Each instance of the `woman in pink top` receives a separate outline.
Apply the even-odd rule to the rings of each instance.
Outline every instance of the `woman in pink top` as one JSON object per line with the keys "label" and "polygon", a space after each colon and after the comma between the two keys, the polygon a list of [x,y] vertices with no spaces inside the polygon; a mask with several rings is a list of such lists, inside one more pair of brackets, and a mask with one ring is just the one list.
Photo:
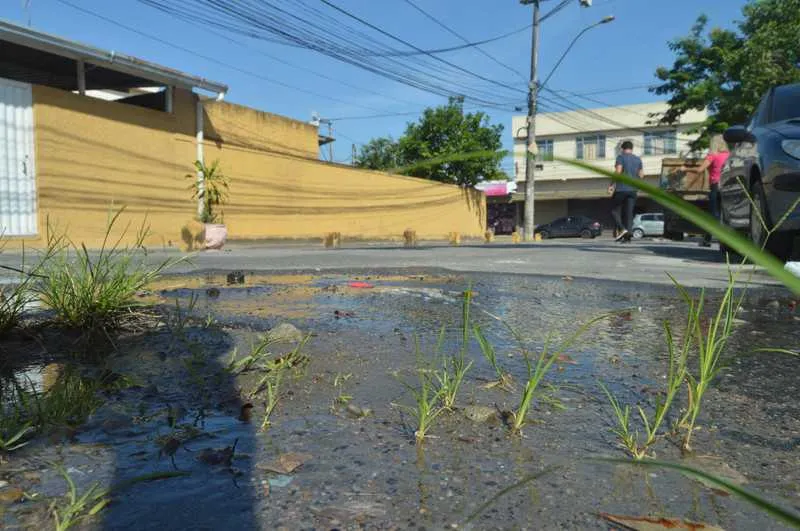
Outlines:
{"label": "woman in pink top", "polygon": [[[711,144],[709,153],[699,167],[693,169],[689,169],[684,166],[682,170],[688,173],[701,173],[708,170],[710,188],[709,203],[709,209],[711,214],[719,220],[720,213],[719,183],[722,169],[730,154],[728,147],[721,135],[715,135],[711,140]],[[711,234],[706,232],[702,245],[708,247],[711,243]]]}

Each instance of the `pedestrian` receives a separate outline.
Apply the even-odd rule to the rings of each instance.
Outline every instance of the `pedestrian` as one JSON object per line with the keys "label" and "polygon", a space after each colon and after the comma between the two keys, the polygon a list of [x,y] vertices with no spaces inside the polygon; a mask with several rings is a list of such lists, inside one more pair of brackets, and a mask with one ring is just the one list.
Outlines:
{"label": "pedestrian", "polygon": [[[687,173],[701,174],[707,170],[708,172],[710,191],[709,196],[709,211],[711,215],[717,219],[720,219],[720,202],[719,185],[722,168],[728,159],[730,154],[728,146],[721,135],[715,135],[711,140],[709,152],[699,167],[695,168],[688,168],[684,165],[680,169]],[[706,231],[701,245],[705,247],[710,247],[711,243],[711,234]]]}
{"label": "pedestrian", "polygon": [[[619,232],[615,239],[620,242],[629,242],[632,235],[632,225],[635,205],[637,197],[637,189],[626,182],[612,183],[609,187],[609,191],[612,195],[612,216]],[[621,152],[616,159],[615,170],[616,174],[624,174],[633,179],[642,179],[644,175],[642,162],[640,158],[633,154],[633,143],[629,141],[624,141],[621,146]]]}

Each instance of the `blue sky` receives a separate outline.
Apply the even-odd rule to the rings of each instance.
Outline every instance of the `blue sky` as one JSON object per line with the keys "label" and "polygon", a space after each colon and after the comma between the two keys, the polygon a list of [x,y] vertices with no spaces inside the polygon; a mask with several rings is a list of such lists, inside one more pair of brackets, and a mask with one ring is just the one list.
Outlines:
{"label": "blue sky", "polygon": [[[445,99],[364,71],[314,52],[261,41],[246,41],[246,48],[191,24],[173,18],[135,0],[67,0],[90,11],[217,60],[213,61],[157,42],[81,12],[57,0],[30,0],[29,12],[23,8],[23,0],[0,1],[0,17],[26,25],[29,15],[34,28],[104,48],[136,56],[230,85],[227,100],[307,121],[314,110],[325,117],[342,118],[334,123],[337,138],[335,160],[349,162],[352,143],[363,143],[376,136],[399,136],[413,115],[354,120],[344,118],[382,114],[418,112],[426,106],[441,104]],[[615,15],[616,22],[596,28],[584,35],[549,82],[550,88],[582,93],[652,84],[655,67],[673,62],[666,41],[687,33],[699,13],[707,13],[713,26],[728,26],[739,17],[746,0],[595,0],[592,8],[580,8],[577,0],[542,24],[540,70],[545,76],[579,30],[607,15]],[[421,7],[472,42],[500,35],[530,23],[532,8],[513,0],[414,0]],[[333,0],[337,5],[425,50],[459,45],[464,43],[429,20],[403,0]],[[463,50],[438,56],[480,75],[520,89],[517,94],[465,75],[460,82],[497,92],[498,101],[524,103],[525,79],[474,50]],[[529,70],[530,36],[529,30],[481,47],[492,57],[525,75]],[[645,88],[595,94],[590,97],[608,104],[642,103],[656,99]],[[511,146],[511,103],[504,110],[486,109],[494,123],[505,124],[505,145]],[[241,70],[255,72],[276,84],[245,74]],[[544,13],[559,0],[543,0]],[[585,107],[598,107],[598,103],[576,100]]]}

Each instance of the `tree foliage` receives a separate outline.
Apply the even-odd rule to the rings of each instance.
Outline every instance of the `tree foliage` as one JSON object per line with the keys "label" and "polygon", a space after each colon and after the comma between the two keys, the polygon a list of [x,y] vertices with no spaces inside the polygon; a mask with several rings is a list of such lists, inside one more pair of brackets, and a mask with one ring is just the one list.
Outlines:
{"label": "tree foliage", "polygon": [[467,186],[473,185],[482,180],[506,178],[498,167],[504,155],[501,151],[503,126],[490,124],[489,118],[484,112],[464,113],[460,99],[451,98],[447,105],[426,109],[418,122],[408,124],[404,133],[398,141],[386,137],[376,138],[361,148],[355,165],[365,168],[396,171],[408,175],[442,182]]}
{"label": "tree foliage", "polygon": [[772,86],[800,81],[800,0],[751,0],[743,7],[743,20],[734,23],[735,29],[714,28],[707,32],[708,18],[701,14],[687,36],[672,41],[668,44],[676,57],[672,68],[660,67],[655,74],[663,83],[651,90],[656,94],[669,96],[669,108],[659,119],[661,123],[672,124],[688,111],[707,108],[710,115],[700,128],[701,135],[692,147],[698,149],[706,147],[710,136],[721,132],[731,125],[744,123],[756,108],[764,93]]}

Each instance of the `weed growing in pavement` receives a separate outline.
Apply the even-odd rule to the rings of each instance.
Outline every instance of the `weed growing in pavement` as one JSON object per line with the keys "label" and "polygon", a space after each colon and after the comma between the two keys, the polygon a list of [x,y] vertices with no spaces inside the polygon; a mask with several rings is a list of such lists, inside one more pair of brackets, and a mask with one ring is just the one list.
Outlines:
{"label": "weed growing in pavement", "polygon": [[623,407],[604,384],[600,384],[614,411],[616,426],[612,431],[616,434],[621,445],[637,460],[646,457],[652,446],[658,439],[660,429],[665,420],[670,409],[687,376],[687,365],[689,354],[693,344],[693,334],[690,329],[691,325],[695,322],[699,315],[700,308],[693,303],[689,305],[687,329],[679,350],[676,344],[669,322],[664,322],[664,328],[668,354],[668,369],[665,392],[657,398],[652,417],[652,419],[641,406],[636,406],[644,431],[645,437],[644,441],[640,441],[638,430],[631,431],[630,408],[627,404]]}
{"label": "weed growing in pavement", "polygon": [[7,454],[26,446],[30,441],[26,440],[27,436],[36,431],[29,423],[21,426],[13,432],[9,432],[6,435],[6,430],[0,430],[0,462],[2,462],[2,454]]}
{"label": "weed growing in pavement", "polygon": [[414,341],[417,364],[416,370],[418,381],[416,386],[403,381],[396,373],[395,376],[398,380],[410,393],[414,401],[414,406],[398,404],[393,405],[409,413],[416,420],[416,428],[414,433],[417,444],[421,444],[428,436],[428,432],[436,420],[446,407],[443,400],[444,390],[441,386],[437,386],[434,381],[436,373],[428,365],[420,347],[419,340],[416,336]]}
{"label": "weed growing in pavement", "polygon": [[[448,357],[443,357],[440,369],[433,372],[438,383],[443,406],[450,411],[454,408],[457,395],[465,377],[472,365],[472,361],[467,362],[468,353],[471,336],[471,326],[470,313],[472,301],[472,292],[471,287],[463,293],[462,304],[461,341],[460,347],[455,353]],[[442,327],[440,333],[435,352],[438,356],[443,344],[445,331]]]}
{"label": "weed growing in pavement", "polygon": [[334,400],[334,405],[346,405],[353,399],[352,395],[346,394],[343,389],[347,381],[353,376],[352,373],[336,373],[333,384],[335,389],[338,390],[338,394]]}
{"label": "weed growing in pavement", "polygon": [[687,410],[678,426],[686,430],[681,444],[685,451],[691,450],[691,440],[701,408],[703,397],[722,367],[721,362],[727,343],[733,332],[735,317],[741,305],[744,294],[736,297],[734,291],[736,278],[729,271],[729,280],[718,309],[706,325],[703,318],[705,291],[701,291],[697,299],[693,299],[686,289],[676,282],[679,292],[690,308],[689,314],[690,320],[687,333],[691,333],[695,344],[697,355],[697,373],[693,375],[690,371],[686,374],[688,398]]}
{"label": "weed growing in pavement", "polygon": [[[54,245],[48,247],[30,268],[26,267],[26,252],[23,245],[20,268],[8,266],[0,266],[4,269],[12,272],[17,275],[10,284],[0,284],[0,335],[4,334],[19,324],[26,307],[36,299],[32,289],[37,279],[43,278],[41,272],[44,267],[51,259],[58,246]],[[1,254],[6,244],[2,234],[0,234],[0,252]]]}
{"label": "weed growing in pavement", "polygon": [[75,483],[66,471],[59,465],[58,470],[67,483],[68,490],[63,503],[53,502],[50,508],[54,521],[56,531],[65,531],[96,515],[110,503],[109,490],[100,488],[99,483],[95,483],[79,497]]}
{"label": "weed growing in pavement", "polygon": [[304,349],[311,337],[310,333],[302,339],[290,352],[276,359],[267,361],[262,368],[266,371],[264,376],[260,379],[250,396],[254,397],[262,392],[266,394],[265,399],[265,416],[260,429],[267,430],[271,425],[271,417],[282,396],[281,388],[286,373],[291,370],[300,371],[306,366],[309,360],[304,353]]}
{"label": "weed growing in pavement", "polygon": [[560,343],[554,351],[550,352],[550,346],[553,339],[553,333],[548,334],[542,350],[537,359],[535,365],[532,361],[530,353],[525,345],[525,341],[521,337],[512,327],[506,325],[519,344],[526,364],[527,372],[527,378],[519,404],[515,410],[511,412],[511,430],[515,433],[520,433],[522,428],[525,424],[534,398],[538,395],[537,391],[543,380],[554,364],[593,324],[607,318],[607,314],[592,319],[578,328],[576,332]]}
{"label": "weed growing in pavement", "polygon": [[498,387],[505,390],[511,390],[513,384],[513,380],[511,375],[501,369],[497,361],[496,351],[490,341],[484,335],[479,325],[475,324],[473,327],[473,333],[477,341],[481,351],[484,357],[489,363],[495,372],[497,379],[486,386],[487,388]]}
{"label": "weed growing in pavement", "polygon": [[259,341],[251,346],[251,353],[247,356],[239,360],[235,360],[237,353],[235,350],[228,366],[228,371],[234,373],[240,373],[248,371],[257,366],[263,366],[272,354],[269,348],[277,342],[267,333],[259,339]]}
{"label": "weed growing in pavement", "polygon": [[175,299],[175,308],[174,312],[166,314],[163,322],[173,339],[173,341],[177,340],[186,341],[186,327],[190,324],[194,310],[199,299],[198,294],[192,293],[185,309],[181,307],[180,299]]}
{"label": "weed growing in pavement", "polygon": [[124,229],[116,240],[111,236],[123,209],[110,216],[102,244],[97,252],[90,252],[83,243],[77,244],[54,234],[53,228],[48,226],[47,249],[54,257],[43,266],[42,272],[45,277],[36,285],[36,290],[44,304],[54,310],[59,320],[65,325],[89,331],[107,331],[122,324],[125,318],[135,316],[136,294],[168,268],[184,260],[183,258],[165,260],[152,266],[148,264],[144,242],[149,233],[148,228],[143,224],[139,229],[132,245],[121,244],[128,234],[129,226]]}

